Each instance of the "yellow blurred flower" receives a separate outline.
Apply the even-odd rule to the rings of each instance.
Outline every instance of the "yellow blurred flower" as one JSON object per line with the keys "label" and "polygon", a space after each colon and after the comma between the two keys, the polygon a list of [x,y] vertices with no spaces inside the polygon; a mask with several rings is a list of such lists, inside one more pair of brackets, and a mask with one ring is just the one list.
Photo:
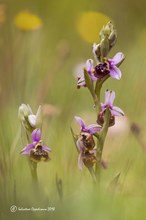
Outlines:
{"label": "yellow blurred flower", "polygon": [[102,27],[107,24],[107,22],[111,20],[110,18],[103,14],[99,12],[95,12],[91,11],[92,12],[85,12],[80,15],[77,21],[77,25],[76,23],[77,29],[81,37],[86,41],[90,43],[97,42],[99,39],[99,33]]}
{"label": "yellow blurred flower", "polygon": [[16,16],[14,20],[14,22],[17,28],[23,31],[29,31],[39,29],[42,25],[42,20],[37,16],[27,11],[21,11],[23,12],[19,12]]}

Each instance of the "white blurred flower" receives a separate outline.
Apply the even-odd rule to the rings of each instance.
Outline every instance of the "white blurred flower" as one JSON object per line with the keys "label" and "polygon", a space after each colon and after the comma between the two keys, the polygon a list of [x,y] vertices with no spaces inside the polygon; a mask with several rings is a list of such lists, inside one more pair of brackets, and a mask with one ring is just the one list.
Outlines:
{"label": "white blurred flower", "polygon": [[130,124],[128,119],[125,115],[125,117],[115,117],[115,124],[114,126],[109,128],[108,135],[108,136],[113,138],[118,136],[119,137],[120,135],[125,136],[130,132]]}

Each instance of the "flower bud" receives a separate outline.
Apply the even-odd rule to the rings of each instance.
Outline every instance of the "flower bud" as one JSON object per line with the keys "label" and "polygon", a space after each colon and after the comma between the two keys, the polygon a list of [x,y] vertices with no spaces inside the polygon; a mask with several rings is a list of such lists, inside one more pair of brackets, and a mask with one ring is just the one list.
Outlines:
{"label": "flower bud", "polygon": [[110,47],[113,47],[115,45],[117,38],[116,30],[113,30],[109,36],[109,39],[108,37]]}
{"label": "flower bud", "polygon": [[31,115],[28,116],[28,120],[31,126],[35,128],[36,126],[36,115],[31,114]]}
{"label": "flower bud", "polygon": [[27,116],[28,118],[28,116],[31,112],[30,113],[30,108],[26,105],[25,104],[21,104],[21,106],[20,106],[18,111],[18,115],[21,121],[22,120],[24,120]]}
{"label": "flower bud", "polygon": [[111,21],[107,23],[106,26],[104,26],[100,32],[100,35],[101,39],[107,37],[109,37],[111,33],[115,31],[114,27]]}
{"label": "flower bud", "polygon": [[112,23],[110,22],[108,22],[106,26],[103,27],[100,33],[101,42],[100,43],[101,56],[104,57],[106,57],[111,48],[115,45],[117,37],[117,34],[115,29]]}
{"label": "flower bud", "polygon": [[101,41],[100,45],[100,49],[101,55],[103,58],[106,57],[108,53],[110,48],[109,47],[109,43],[108,38],[103,38]]}
{"label": "flower bud", "polygon": [[34,115],[29,105],[21,104],[21,106],[20,106],[18,111],[18,115],[21,121],[21,122],[26,130],[30,132],[31,132],[36,128],[41,128],[42,126],[43,117],[42,116],[42,108],[40,105],[37,111],[37,112],[36,116],[35,113]]}
{"label": "flower bud", "polygon": [[101,52],[100,51],[100,44],[98,44],[94,43],[93,46],[93,51],[92,49],[95,59],[98,59],[96,60],[100,61]]}

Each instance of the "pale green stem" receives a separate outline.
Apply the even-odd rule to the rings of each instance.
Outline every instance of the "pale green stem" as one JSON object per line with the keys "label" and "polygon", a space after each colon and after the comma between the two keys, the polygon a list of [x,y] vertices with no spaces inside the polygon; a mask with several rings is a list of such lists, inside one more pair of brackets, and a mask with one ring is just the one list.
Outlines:
{"label": "pale green stem", "polygon": [[[29,165],[32,178],[34,184],[38,187],[38,181],[37,168],[37,164],[38,163],[34,162],[28,158],[28,161]],[[30,143],[31,138],[30,137],[28,133],[26,134],[28,143]]]}
{"label": "pale green stem", "polygon": [[101,109],[100,102],[100,94],[103,83],[111,76],[107,75],[102,79],[101,80],[97,80],[95,87],[95,94],[93,98],[94,98],[95,108],[96,106],[96,112],[98,116],[98,112],[99,113]]}
{"label": "pale green stem", "polygon": [[95,170],[97,177],[98,175],[99,182],[100,180],[100,170],[101,166],[102,154],[105,140],[108,130],[110,119],[110,113],[109,109],[106,109],[105,115],[105,119],[104,124],[102,129],[99,133],[99,137],[97,139],[97,152],[96,156],[97,158],[97,162]]}
{"label": "pale green stem", "polygon": [[100,110],[100,93],[102,85],[103,84],[97,81],[95,88],[95,90],[96,98],[97,102],[95,102],[96,111],[97,115],[99,114]]}
{"label": "pale green stem", "polygon": [[30,169],[32,177],[32,179],[35,184],[38,183],[37,169],[37,163],[32,161],[29,159],[28,160]]}

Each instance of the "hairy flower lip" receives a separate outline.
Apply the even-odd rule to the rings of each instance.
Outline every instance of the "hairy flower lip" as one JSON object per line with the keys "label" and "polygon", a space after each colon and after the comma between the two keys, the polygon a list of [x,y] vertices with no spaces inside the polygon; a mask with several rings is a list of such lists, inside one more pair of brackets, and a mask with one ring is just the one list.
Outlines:
{"label": "hairy flower lip", "polygon": [[95,75],[97,79],[101,79],[102,78],[110,73],[108,62],[103,62],[105,63],[101,63],[96,66],[95,65],[94,71],[94,75]]}

